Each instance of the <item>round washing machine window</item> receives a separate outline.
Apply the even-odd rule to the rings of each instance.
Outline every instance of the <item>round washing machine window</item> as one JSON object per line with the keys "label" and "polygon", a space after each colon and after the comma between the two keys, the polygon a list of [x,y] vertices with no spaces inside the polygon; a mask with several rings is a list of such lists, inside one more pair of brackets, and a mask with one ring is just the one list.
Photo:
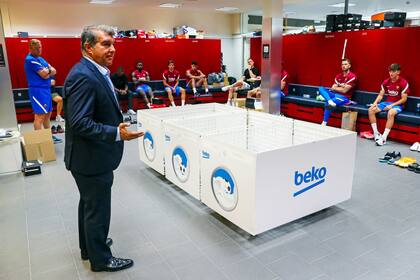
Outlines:
{"label": "round washing machine window", "polygon": [[179,181],[183,183],[187,181],[189,177],[190,170],[190,166],[189,161],[187,154],[183,148],[179,146],[178,146],[173,150],[172,157],[172,163],[173,169]]}
{"label": "round washing machine window", "polygon": [[211,183],[213,193],[216,200],[221,208],[226,211],[232,211],[236,208],[238,201],[238,189],[234,178],[231,172],[227,168],[219,167],[214,170],[212,174]]}
{"label": "round washing machine window", "polygon": [[146,131],[143,138],[143,146],[145,154],[148,160],[152,162],[155,158],[155,152],[156,154],[155,147],[155,143],[153,138],[150,132],[148,131]]}

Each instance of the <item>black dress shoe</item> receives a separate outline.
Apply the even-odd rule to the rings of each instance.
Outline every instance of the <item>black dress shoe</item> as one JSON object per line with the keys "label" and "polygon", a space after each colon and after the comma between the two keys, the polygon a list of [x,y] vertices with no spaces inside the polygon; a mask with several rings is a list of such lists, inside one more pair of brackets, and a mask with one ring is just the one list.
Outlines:
{"label": "black dress shoe", "polygon": [[[81,259],[85,261],[89,260],[89,258],[87,254],[88,253],[83,253],[82,251],[81,255]],[[111,247],[113,243],[113,240],[111,238],[107,238],[106,241],[106,245],[109,247]]]}
{"label": "black dress shoe", "polygon": [[129,268],[133,266],[134,262],[130,259],[126,259],[111,257],[107,264],[102,266],[91,266],[91,270],[94,272],[102,272],[100,271],[114,272]]}

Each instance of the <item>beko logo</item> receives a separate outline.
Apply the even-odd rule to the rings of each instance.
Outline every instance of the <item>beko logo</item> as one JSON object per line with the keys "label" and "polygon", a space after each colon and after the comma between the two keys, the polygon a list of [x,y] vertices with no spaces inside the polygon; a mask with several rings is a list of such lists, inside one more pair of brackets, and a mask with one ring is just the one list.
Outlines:
{"label": "beko logo", "polygon": [[327,171],[326,167],[316,168],[317,167],[312,167],[312,169],[308,171],[300,173],[299,171],[295,171],[294,178],[294,183],[296,187],[300,187],[303,183],[304,184],[303,188],[293,194],[294,198],[295,197],[302,194],[307,191],[325,182],[325,178],[327,173]]}
{"label": "beko logo", "polygon": [[171,137],[169,135],[165,135],[165,140],[166,142],[170,142],[171,141]]}
{"label": "beko logo", "polygon": [[204,151],[202,151],[202,158],[206,159],[210,159],[210,154],[208,152]]}

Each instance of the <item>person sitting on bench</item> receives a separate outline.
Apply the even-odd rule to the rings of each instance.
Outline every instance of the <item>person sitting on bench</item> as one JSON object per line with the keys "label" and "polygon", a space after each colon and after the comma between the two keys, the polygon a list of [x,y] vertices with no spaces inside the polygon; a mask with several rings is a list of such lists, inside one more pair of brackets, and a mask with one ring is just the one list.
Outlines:
{"label": "person sitting on bench", "polygon": [[232,105],[231,98],[233,97],[235,101],[237,98],[237,91],[240,90],[248,90],[256,88],[260,86],[261,80],[260,74],[258,70],[254,65],[254,61],[250,58],[249,58],[247,64],[248,62],[248,66],[240,80],[238,81],[232,85],[226,86],[222,88],[222,91],[229,91],[228,100],[227,99],[227,104]]}
{"label": "person sitting on bench", "polygon": [[187,83],[187,87],[191,87],[195,96],[198,95],[197,92],[197,88],[204,86],[206,94],[208,93],[208,85],[207,81],[206,76],[202,71],[198,69],[198,62],[194,61],[192,61],[191,65],[191,69],[187,70],[186,75],[188,79]]}
{"label": "person sitting on bench", "polygon": [[[388,136],[394,123],[395,117],[398,114],[403,110],[403,105],[406,103],[409,92],[409,85],[407,81],[400,76],[401,68],[399,64],[394,63],[389,66],[389,74],[390,78],[387,79],[382,83],[380,92],[374,102],[369,109],[369,118],[374,134],[374,138],[377,145],[381,146],[385,144]],[[383,134],[381,135],[378,130],[376,120],[376,114],[382,111],[387,111],[387,120],[385,129]],[[385,95],[386,97],[385,103],[382,100]]]}
{"label": "person sitting on bench", "polygon": [[174,101],[173,94],[177,96],[181,95],[181,105],[183,106],[185,105],[186,95],[185,89],[179,86],[180,73],[175,69],[175,65],[173,60],[169,60],[168,63],[168,69],[165,70],[163,74],[163,83],[165,87],[165,90],[168,95],[169,101],[170,99],[171,106],[175,107],[176,106]]}
{"label": "person sitting on bench", "polygon": [[[282,98],[286,96],[287,95],[288,73],[283,69],[282,68],[280,91],[280,97]],[[261,87],[258,87],[248,91],[247,98],[253,98],[253,97],[257,98],[261,98]]]}
{"label": "person sitting on bench", "polygon": [[[150,76],[148,72],[143,69],[143,64],[140,60],[136,65],[136,69],[132,74],[132,80],[136,85],[136,90],[135,88],[136,93],[137,93],[142,96],[143,100],[145,101],[148,108],[151,108],[152,101],[154,97],[153,91],[151,87],[144,82],[150,81]],[[150,102],[147,96],[148,94],[150,98]]]}
{"label": "person sitting on bench", "polygon": [[323,120],[322,125],[326,125],[329,119],[333,109],[337,106],[349,104],[354,90],[356,86],[357,77],[354,73],[350,71],[351,67],[351,61],[347,58],[343,58],[341,64],[342,72],[335,77],[335,81],[331,89],[328,89],[323,87],[319,87],[319,92],[322,97],[326,100]]}

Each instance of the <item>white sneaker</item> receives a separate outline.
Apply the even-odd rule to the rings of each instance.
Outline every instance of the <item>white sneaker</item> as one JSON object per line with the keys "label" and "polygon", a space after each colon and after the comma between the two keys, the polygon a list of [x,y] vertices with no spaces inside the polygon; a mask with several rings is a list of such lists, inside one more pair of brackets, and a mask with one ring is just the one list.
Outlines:
{"label": "white sneaker", "polygon": [[65,121],[64,118],[61,117],[61,115],[57,115],[55,120],[57,121],[55,122],[64,122]]}
{"label": "white sneaker", "polygon": [[331,106],[336,107],[336,103],[331,100],[328,100],[328,104]]}
{"label": "white sneaker", "polygon": [[376,141],[375,141],[377,146],[382,146],[386,144],[386,140],[384,140],[381,136],[381,138]]}
{"label": "white sneaker", "polygon": [[326,126],[327,124],[324,120],[321,124],[321,126]]}
{"label": "white sneaker", "polygon": [[135,111],[131,109],[130,109],[126,112],[130,115],[136,115]]}
{"label": "white sneaker", "polygon": [[382,139],[382,135],[380,134],[375,134],[374,137],[374,141],[376,142],[380,139]]}
{"label": "white sneaker", "polygon": [[419,142],[415,142],[410,148],[411,151],[419,151],[420,153],[420,144]]}
{"label": "white sneaker", "polygon": [[223,86],[221,90],[224,92],[228,91],[230,88],[230,86],[224,86],[224,88]]}

